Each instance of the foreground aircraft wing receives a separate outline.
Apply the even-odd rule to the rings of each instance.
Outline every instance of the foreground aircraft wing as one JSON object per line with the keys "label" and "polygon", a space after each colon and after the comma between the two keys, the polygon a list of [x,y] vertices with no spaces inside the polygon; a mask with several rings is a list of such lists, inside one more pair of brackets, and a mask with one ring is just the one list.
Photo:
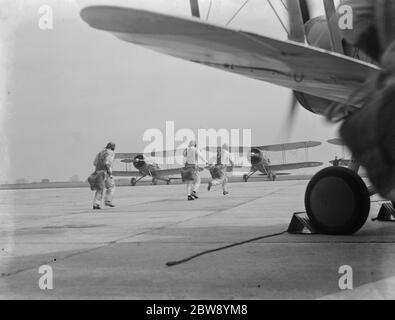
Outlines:
{"label": "foreground aircraft wing", "polygon": [[377,66],[328,51],[291,41],[281,41],[252,33],[234,30],[205,22],[195,18],[183,18],[142,10],[110,6],[92,6],[84,8],[81,12],[81,18],[94,28],[111,32],[118,38],[168,55],[257,79],[337,102],[347,103],[350,95],[360,88],[368,76],[379,71]]}
{"label": "foreground aircraft wing", "polygon": [[315,141],[301,141],[303,142],[288,143],[272,145],[264,146],[258,146],[253,148],[255,148],[267,151],[275,152],[282,151],[296,150],[301,149],[317,147],[317,146],[321,145],[321,142]]}
{"label": "foreground aircraft wing", "polygon": [[133,177],[137,177],[141,176],[141,173],[137,171],[112,171],[113,176],[120,177],[128,177],[132,176]]}
{"label": "foreground aircraft wing", "polygon": [[274,171],[284,171],[300,169],[305,168],[310,168],[322,166],[324,164],[321,162],[303,162],[299,163],[289,163],[285,164],[271,165],[265,167],[268,169]]}

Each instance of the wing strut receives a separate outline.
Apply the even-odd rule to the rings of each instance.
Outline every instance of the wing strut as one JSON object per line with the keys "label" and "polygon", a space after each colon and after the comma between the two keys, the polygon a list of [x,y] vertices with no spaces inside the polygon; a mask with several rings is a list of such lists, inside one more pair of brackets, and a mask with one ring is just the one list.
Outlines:
{"label": "wing strut", "polygon": [[198,0],[190,0],[190,3],[192,16],[199,18],[200,18],[200,13]]}
{"label": "wing strut", "polygon": [[289,13],[290,30],[289,39],[295,41],[303,43],[305,42],[305,30],[304,23],[303,19],[305,18],[303,12],[302,13],[301,2],[298,0],[299,1],[291,0],[287,0],[287,6]]}
{"label": "wing strut", "polygon": [[339,53],[344,54],[342,40],[337,23],[337,19],[335,19],[337,12],[336,14],[336,9],[333,0],[323,0],[324,2],[325,11],[329,29],[330,34],[331,46],[333,51]]}

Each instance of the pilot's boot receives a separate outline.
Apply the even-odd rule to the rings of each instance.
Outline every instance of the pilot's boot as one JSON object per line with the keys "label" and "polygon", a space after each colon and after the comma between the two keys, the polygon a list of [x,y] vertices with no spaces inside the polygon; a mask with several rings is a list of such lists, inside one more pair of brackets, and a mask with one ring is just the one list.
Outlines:
{"label": "pilot's boot", "polygon": [[115,207],[115,205],[111,202],[105,202],[105,205],[109,207]]}
{"label": "pilot's boot", "polygon": [[198,199],[199,198],[196,193],[196,191],[194,191],[192,192],[192,196],[194,199]]}
{"label": "pilot's boot", "polygon": [[195,199],[192,195],[188,195],[187,199],[189,200],[187,201],[195,200]]}
{"label": "pilot's boot", "polygon": [[93,206],[93,210],[97,210],[101,209],[100,205],[96,204],[94,205]]}

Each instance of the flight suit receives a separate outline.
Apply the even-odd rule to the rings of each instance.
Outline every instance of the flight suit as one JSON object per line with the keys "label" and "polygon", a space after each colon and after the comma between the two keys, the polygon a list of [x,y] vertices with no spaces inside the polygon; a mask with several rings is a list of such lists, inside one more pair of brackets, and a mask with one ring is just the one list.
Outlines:
{"label": "flight suit", "polygon": [[191,180],[187,180],[186,183],[187,195],[189,196],[193,195],[195,197],[196,193],[199,188],[201,183],[201,179],[198,164],[199,160],[206,164],[206,161],[198,148],[194,146],[189,146],[188,148],[184,150],[185,166],[187,168],[193,169],[194,170],[193,179]]}
{"label": "flight suit", "polygon": [[104,149],[95,157],[94,164],[96,168],[95,172],[99,173],[100,172],[104,172],[104,186],[100,188],[96,189],[96,192],[94,197],[94,201],[93,205],[99,205],[100,207],[103,198],[104,188],[105,190],[104,200],[105,204],[111,204],[113,199],[113,195],[115,191],[115,184],[112,175],[112,166],[114,159],[115,154],[113,150],[109,149]]}
{"label": "flight suit", "polygon": [[233,166],[233,161],[229,152],[228,150],[222,149],[222,151],[217,153],[217,162],[214,168],[212,169],[218,170],[220,174],[219,173],[219,177],[213,177],[212,181],[209,184],[209,190],[210,190],[212,186],[221,185],[223,190],[224,195],[228,193],[227,185],[228,183],[227,169],[229,166]]}

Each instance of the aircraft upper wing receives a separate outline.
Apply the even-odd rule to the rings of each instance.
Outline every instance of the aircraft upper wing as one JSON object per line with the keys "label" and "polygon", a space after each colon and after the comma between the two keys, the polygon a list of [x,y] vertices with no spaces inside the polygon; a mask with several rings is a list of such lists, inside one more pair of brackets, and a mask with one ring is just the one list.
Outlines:
{"label": "aircraft upper wing", "polygon": [[275,152],[282,151],[296,150],[299,149],[310,148],[315,147],[321,145],[321,142],[315,141],[302,141],[304,142],[300,142],[288,143],[280,144],[264,146],[260,146],[254,147],[262,150]]}
{"label": "aircraft upper wing", "polygon": [[346,103],[351,94],[360,88],[369,75],[380,70],[377,66],[328,51],[291,41],[282,41],[251,33],[229,29],[199,20],[195,18],[183,18],[137,9],[106,6],[93,6],[84,8],[81,12],[81,16],[91,27],[111,32],[120,39],[172,56],[206,65],[286,87],[291,89],[334,101]]}
{"label": "aircraft upper wing", "polygon": [[[274,152],[285,151],[295,150],[316,147],[321,145],[322,143],[318,141],[300,141],[302,142],[297,142],[278,144],[268,145],[262,146],[242,147],[244,146],[238,147],[234,147],[230,146],[230,151],[232,152],[236,152],[243,153],[244,151],[248,151],[248,152],[252,149],[259,149],[261,150]],[[207,146],[205,150],[213,153],[217,151],[219,147]]]}
{"label": "aircraft upper wing", "polygon": [[141,176],[141,173],[137,171],[112,171],[113,176],[124,177],[128,177],[132,176],[133,177],[137,177]]}
{"label": "aircraft upper wing", "polygon": [[309,168],[322,166],[324,164],[321,162],[302,162],[298,163],[290,163],[274,165],[270,165],[265,168],[267,168],[274,171],[284,171],[300,169],[305,168]]}
{"label": "aircraft upper wing", "polygon": [[115,157],[113,158],[118,159],[123,159],[121,160],[130,159],[134,159],[137,155],[141,155],[141,153],[115,153]]}
{"label": "aircraft upper wing", "polygon": [[143,152],[137,153],[132,152],[128,153],[115,153],[115,159],[119,159],[124,160],[129,159],[133,159],[137,156],[139,155],[143,155],[145,157],[164,157],[173,156],[176,154],[177,150],[165,150],[161,151],[156,151],[149,153],[141,153]]}

